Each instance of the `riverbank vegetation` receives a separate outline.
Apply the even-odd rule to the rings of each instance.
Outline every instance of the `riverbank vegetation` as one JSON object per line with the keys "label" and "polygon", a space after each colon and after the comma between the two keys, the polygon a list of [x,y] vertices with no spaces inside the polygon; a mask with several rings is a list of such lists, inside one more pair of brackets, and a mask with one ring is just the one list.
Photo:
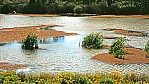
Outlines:
{"label": "riverbank vegetation", "polygon": [[83,13],[88,14],[107,14],[124,15],[129,15],[144,14],[148,15],[149,13],[149,1],[147,0],[12,0],[14,1],[6,0],[0,0],[0,5],[1,13],[21,13],[42,14],[55,14],[66,15],[71,13],[72,14],[76,13],[79,14]]}
{"label": "riverbank vegetation", "polygon": [[118,71],[111,71],[111,73],[104,74],[100,73],[95,73],[91,74],[91,73],[82,74],[70,72],[62,72],[58,74],[46,73],[39,73],[41,74],[35,73],[26,73],[26,74],[22,72],[18,73],[16,73],[12,71],[7,71],[5,72],[0,72],[0,83],[5,84],[37,84],[148,84],[149,82],[149,76],[148,74],[144,75],[140,75],[133,72],[129,73],[124,75],[122,74]]}

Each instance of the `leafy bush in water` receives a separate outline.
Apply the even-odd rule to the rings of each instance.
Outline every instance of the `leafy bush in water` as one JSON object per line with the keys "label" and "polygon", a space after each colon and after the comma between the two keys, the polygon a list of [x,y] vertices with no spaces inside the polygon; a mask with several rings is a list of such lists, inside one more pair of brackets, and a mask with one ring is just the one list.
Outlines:
{"label": "leafy bush in water", "polygon": [[23,41],[22,48],[25,49],[32,50],[38,48],[37,40],[37,36],[35,34],[31,33],[28,35],[27,36]]}
{"label": "leafy bush in water", "polygon": [[120,38],[118,39],[114,42],[109,50],[110,55],[111,54],[114,54],[115,58],[119,58],[122,59],[124,57],[122,56],[126,54],[126,52],[124,50],[124,43],[125,39],[124,38]]}
{"label": "leafy bush in water", "polygon": [[149,57],[149,40],[145,46],[145,47],[144,51],[147,53],[146,56],[148,59]]}
{"label": "leafy bush in water", "polygon": [[103,46],[103,40],[102,35],[99,34],[101,33],[96,33],[98,34],[89,34],[88,36],[84,37],[82,43],[82,47],[88,48],[101,49]]}

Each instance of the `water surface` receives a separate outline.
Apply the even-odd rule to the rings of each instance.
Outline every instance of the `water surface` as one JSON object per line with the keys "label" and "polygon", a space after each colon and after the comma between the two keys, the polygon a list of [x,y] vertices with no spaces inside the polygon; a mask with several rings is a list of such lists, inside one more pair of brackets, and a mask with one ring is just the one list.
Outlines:
{"label": "water surface", "polygon": [[[81,40],[82,42],[83,37],[90,33],[99,32],[104,35],[110,35],[115,36],[126,37],[130,40],[125,44],[129,44],[136,47],[141,48],[143,49],[145,45],[149,39],[149,37],[137,37],[131,36],[129,37],[124,35],[114,34],[114,32],[110,31],[105,31],[102,29],[107,28],[119,28],[133,30],[144,31],[148,32],[149,30],[149,19],[145,19],[125,18],[100,18],[78,17],[36,17],[18,16],[4,15],[0,15],[0,27],[3,28],[17,27],[28,26],[33,26],[45,24],[57,24],[65,26],[63,27],[49,27],[49,29],[55,29],[59,31],[72,32],[80,34],[76,36],[67,36],[55,37],[44,39],[40,39],[39,42],[39,47],[40,47],[46,50],[42,50],[32,51],[22,50],[21,47],[21,43],[15,42],[3,44],[0,45],[0,61],[12,62],[19,63],[28,64],[32,66],[30,72],[65,72],[63,71],[70,72],[78,72],[82,73],[91,72],[100,72],[107,73],[113,70],[118,70],[123,73],[133,72],[144,73],[149,73],[149,64],[129,64],[117,65],[113,65],[90,59],[93,56],[100,53],[105,53],[109,51],[106,49],[101,50],[91,49],[85,49],[80,46]],[[111,45],[111,43],[115,40],[104,40],[104,44]]]}

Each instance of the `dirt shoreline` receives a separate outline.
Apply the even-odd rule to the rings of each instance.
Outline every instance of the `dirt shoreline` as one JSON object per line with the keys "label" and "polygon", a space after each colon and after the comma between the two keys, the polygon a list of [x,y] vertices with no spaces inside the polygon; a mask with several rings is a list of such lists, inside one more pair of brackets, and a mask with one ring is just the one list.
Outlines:
{"label": "dirt shoreline", "polygon": [[39,39],[43,39],[51,37],[59,36],[63,36],[78,35],[75,33],[67,33],[62,31],[58,31],[49,29],[50,30],[44,29],[50,27],[60,26],[62,25],[48,24],[47,25],[33,26],[22,27],[10,28],[1,28],[0,31],[0,36],[2,36],[0,39],[0,43],[14,42],[15,41],[21,42],[25,37],[26,36],[30,33],[32,32],[33,33],[38,36]]}
{"label": "dirt shoreline", "polygon": [[0,69],[5,70],[14,70],[27,68],[27,65],[23,64],[13,64],[6,62],[0,62]]}
{"label": "dirt shoreline", "polygon": [[121,34],[129,36],[136,36],[141,37],[148,36],[148,33],[144,31],[140,31],[128,30],[123,29],[111,28],[105,28],[107,29],[102,29],[108,31],[113,31],[117,34]]}
{"label": "dirt shoreline", "polygon": [[92,18],[140,18],[149,19],[149,15],[99,15],[95,16],[89,16]]}
{"label": "dirt shoreline", "polygon": [[124,57],[124,59],[121,59],[115,58],[113,54],[105,53],[96,55],[91,58],[92,59],[107,63],[112,64],[131,64],[138,63],[145,64],[149,64],[149,59],[146,58],[146,54],[143,50],[136,48],[125,48],[126,53],[127,53]]}

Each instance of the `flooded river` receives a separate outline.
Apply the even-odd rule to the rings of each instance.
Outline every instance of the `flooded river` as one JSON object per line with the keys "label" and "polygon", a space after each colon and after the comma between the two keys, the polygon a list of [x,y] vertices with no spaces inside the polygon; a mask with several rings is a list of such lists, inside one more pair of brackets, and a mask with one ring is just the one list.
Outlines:
{"label": "flooded river", "polygon": [[[67,36],[55,37],[44,39],[40,39],[39,42],[39,47],[40,47],[46,50],[42,50],[32,51],[22,50],[21,47],[21,43],[16,42],[8,43],[1,43],[0,46],[0,61],[7,62],[26,64],[30,65],[31,67],[26,71],[31,72],[51,72],[55,73],[60,72],[76,72],[85,73],[89,72],[91,73],[98,72],[107,73],[113,70],[118,70],[123,73],[133,72],[149,74],[149,64],[131,64],[113,65],[94,60],[90,58],[95,55],[101,53],[105,53],[109,51],[106,49],[101,50],[91,49],[85,49],[80,46],[81,40],[82,42],[83,37],[91,33],[97,32],[101,32],[101,34],[106,35],[125,37],[129,40],[127,43],[128,44],[135,47],[143,49],[145,45],[149,39],[149,37],[140,37],[128,36],[116,34],[114,32],[110,31],[105,31],[102,29],[107,28],[119,28],[133,30],[144,31],[149,32],[149,19],[124,18],[101,18],[79,17],[32,17],[12,15],[0,15],[0,27],[3,28],[9,28],[27,26],[33,26],[45,24],[54,24],[63,25],[63,27],[50,27],[47,29],[56,29],[54,30],[69,32],[77,33],[80,35],[74,36]],[[109,45],[115,40],[104,40],[104,44]]]}

